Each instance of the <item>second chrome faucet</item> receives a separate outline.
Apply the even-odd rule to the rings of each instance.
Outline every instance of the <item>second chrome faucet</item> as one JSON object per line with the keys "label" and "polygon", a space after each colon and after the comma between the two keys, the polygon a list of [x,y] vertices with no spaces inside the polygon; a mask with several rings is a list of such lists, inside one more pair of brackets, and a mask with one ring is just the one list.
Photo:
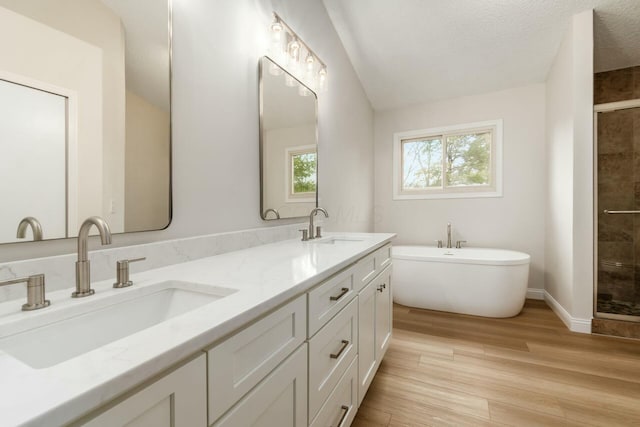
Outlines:
{"label": "second chrome faucet", "polygon": [[321,237],[319,233],[315,234],[314,219],[315,215],[319,212],[321,212],[325,215],[325,219],[329,217],[329,215],[325,209],[320,207],[315,207],[311,212],[309,216],[309,226],[308,231],[309,239],[313,239],[316,237]]}
{"label": "second chrome faucet", "polygon": [[314,227],[314,217],[318,212],[322,212],[326,218],[330,217],[326,210],[320,207],[315,207],[311,212],[309,216],[309,224],[308,229],[299,230],[303,233],[302,237],[302,241],[306,241],[322,237],[320,227],[319,225],[316,230]]}

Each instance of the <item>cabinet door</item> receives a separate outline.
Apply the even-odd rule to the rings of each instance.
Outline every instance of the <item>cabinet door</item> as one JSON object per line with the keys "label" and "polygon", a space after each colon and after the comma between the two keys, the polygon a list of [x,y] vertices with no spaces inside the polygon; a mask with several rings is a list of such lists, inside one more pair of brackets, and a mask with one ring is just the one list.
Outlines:
{"label": "cabinet door", "polygon": [[306,331],[306,296],[303,295],[229,338],[208,351],[209,422],[212,423],[221,416],[264,378],[304,342]]}
{"label": "cabinet door", "polygon": [[392,304],[391,281],[391,268],[387,268],[381,274],[376,282],[377,283],[376,294],[376,324],[375,328],[376,354],[376,360],[379,365],[390,343],[392,331]]}
{"label": "cabinet door", "polygon": [[260,427],[306,427],[307,423],[307,343],[303,345],[262,381],[247,395],[224,415],[214,426],[219,427],[245,427],[249,426]]}
{"label": "cabinet door", "polygon": [[359,306],[358,324],[359,326],[359,336],[358,375],[358,405],[360,404],[375,374],[376,360],[375,326],[376,322],[376,297],[378,280],[374,280],[367,285],[360,293],[358,298]]}
{"label": "cabinet door", "polygon": [[206,385],[206,357],[203,355],[179,368],[129,397],[82,425],[94,427],[108,427],[117,426],[140,427],[207,426]]}

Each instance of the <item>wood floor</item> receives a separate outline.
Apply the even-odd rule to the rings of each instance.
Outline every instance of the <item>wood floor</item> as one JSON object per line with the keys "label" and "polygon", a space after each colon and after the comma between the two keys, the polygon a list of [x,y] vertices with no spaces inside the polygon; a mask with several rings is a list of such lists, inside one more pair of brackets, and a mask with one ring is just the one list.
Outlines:
{"label": "wood floor", "polygon": [[524,310],[518,317],[507,319],[492,319],[415,309],[395,305],[394,310],[394,338],[352,426],[357,427],[396,426],[477,426],[500,425],[523,426],[640,426],[640,341],[570,332],[543,301],[527,300]]}

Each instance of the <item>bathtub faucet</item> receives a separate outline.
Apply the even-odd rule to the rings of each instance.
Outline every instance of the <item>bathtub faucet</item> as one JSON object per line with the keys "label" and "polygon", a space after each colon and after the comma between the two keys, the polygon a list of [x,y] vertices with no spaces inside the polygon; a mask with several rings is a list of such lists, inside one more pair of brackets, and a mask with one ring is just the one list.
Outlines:
{"label": "bathtub faucet", "polygon": [[451,223],[448,223],[447,226],[447,248],[452,248],[452,236],[451,227]]}

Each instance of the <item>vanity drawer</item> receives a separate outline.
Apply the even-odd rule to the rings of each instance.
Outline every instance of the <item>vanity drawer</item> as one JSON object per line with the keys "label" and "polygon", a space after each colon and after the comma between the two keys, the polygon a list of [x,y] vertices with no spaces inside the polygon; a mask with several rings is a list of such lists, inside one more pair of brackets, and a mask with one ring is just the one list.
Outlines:
{"label": "vanity drawer", "polygon": [[375,277],[391,263],[391,244],[387,244],[359,260],[354,267],[354,277],[356,285],[356,291],[360,291],[362,289]]}
{"label": "vanity drawer", "polygon": [[378,273],[385,269],[389,265],[391,264],[392,260],[391,252],[392,248],[392,244],[388,244],[375,251],[376,263],[376,269]]}
{"label": "vanity drawer", "polygon": [[355,417],[357,410],[357,392],[358,388],[357,371],[358,359],[356,357],[342,377],[315,418],[310,424],[311,427],[323,427],[328,426],[345,427],[351,425]]}
{"label": "vanity drawer", "polygon": [[239,332],[207,351],[209,423],[213,422],[258,383],[305,340],[306,322],[306,300],[304,294],[293,301]]}
{"label": "vanity drawer", "polygon": [[363,258],[358,261],[354,267],[354,277],[356,285],[356,291],[360,291],[368,283],[375,277],[377,273],[376,252],[372,252]]}
{"label": "vanity drawer", "polygon": [[311,339],[309,341],[309,417],[313,418],[356,356],[358,349],[358,299],[353,299],[350,303]]}
{"label": "vanity drawer", "polygon": [[307,346],[303,345],[290,356],[227,413],[215,423],[212,427],[279,426],[286,426],[303,427],[307,425]]}
{"label": "vanity drawer", "polygon": [[348,304],[351,299],[355,296],[354,287],[354,268],[350,267],[330,278],[320,285],[313,289],[308,294],[308,310],[309,314],[308,327],[308,337],[312,336],[325,324],[344,307]]}
{"label": "vanity drawer", "polygon": [[211,427],[246,427],[251,426],[278,427],[282,426],[305,427],[308,421],[307,412],[307,347],[305,343],[253,389]]}

